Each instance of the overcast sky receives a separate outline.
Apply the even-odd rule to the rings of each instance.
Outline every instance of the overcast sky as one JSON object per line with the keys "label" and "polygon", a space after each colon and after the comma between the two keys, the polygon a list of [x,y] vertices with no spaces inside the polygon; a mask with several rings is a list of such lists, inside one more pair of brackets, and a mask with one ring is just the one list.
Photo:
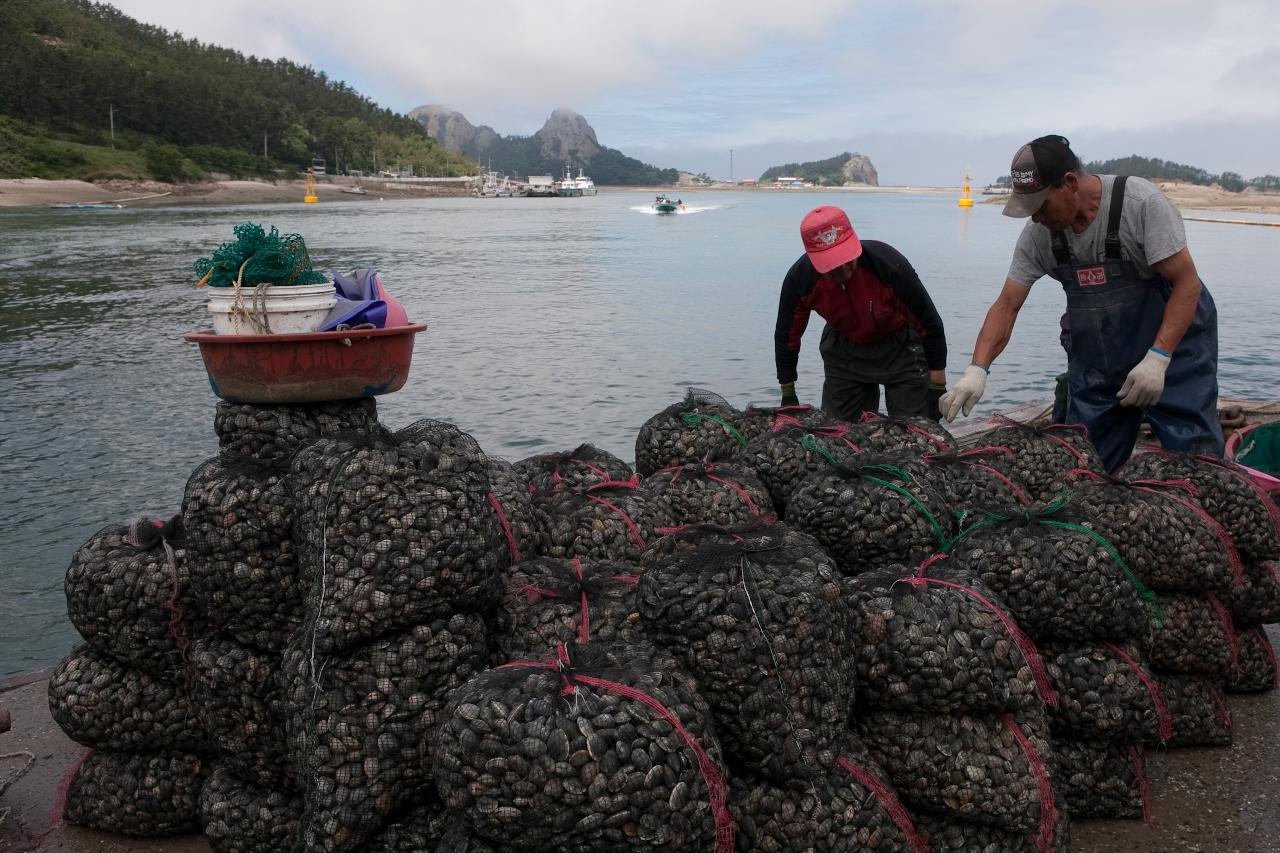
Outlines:
{"label": "overcast sky", "polygon": [[532,135],[555,107],[569,107],[585,116],[603,144],[658,165],[729,177],[729,150],[734,149],[734,178],[755,176],[771,165],[856,151],[869,155],[885,184],[957,184],[967,165],[981,184],[1004,172],[1017,145],[1044,132],[1063,133],[1086,161],[1136,153],[1249,176],[1280,173],[1280,3],[1275,0],[900,0],[769,2],[750,0],[649,0],[643,3],[497,0],[484,4],[449,3],[446,10],[407,0],[216,0],[114,0],[113,5],[142,21],[250,54],[312,65],[399,113],[430,103],[442,103],[503,134]]}

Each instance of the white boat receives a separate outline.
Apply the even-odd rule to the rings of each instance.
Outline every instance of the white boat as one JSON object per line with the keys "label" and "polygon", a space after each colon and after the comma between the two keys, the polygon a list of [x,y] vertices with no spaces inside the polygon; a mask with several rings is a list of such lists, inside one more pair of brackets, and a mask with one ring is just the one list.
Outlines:
{"label": "white boat", "polygon": [[368,190],[358,185],[354,185],[349,187],[343,187],[341,190],[342,193],[358,195],[366,195]]}
{"label": "white boat", "polygon": [[474,196],[491,198],[502,197],[511,197],[516,194],[514,185],[506,176],[494,171],[490,171],[485,174],[483,181],[474,191]]}
{"label": "white boat", "polygon": [[579,197],[583,195],[582,189],[578,185],[576,181],[570,174],[566,166],[565,176],[562,180],[555,182],[555,186],[556,194],[561,197]]}
{"label": "white boat", "polygon": [[593,180],[589,177],[585,176],[583,168],[580,166],[576,177],[574,181],[576,185],[581,191],[580,195],[587,196],[593,196],[597,194],[597,190]]}

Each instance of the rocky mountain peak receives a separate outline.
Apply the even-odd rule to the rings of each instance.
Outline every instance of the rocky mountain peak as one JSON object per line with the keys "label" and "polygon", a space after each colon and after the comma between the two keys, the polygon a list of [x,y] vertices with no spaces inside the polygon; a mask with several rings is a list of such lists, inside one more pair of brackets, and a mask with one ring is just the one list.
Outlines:
{"label": "rocky mountain peak", "polygon": [[535,135],[540,141],[542,150],[545,155],[554,158],[562,158],[574,151],[579,160],[588,160],[601,149],[595,133],[584,117],[572,110],[562,107],[554,110],[542,128]]}

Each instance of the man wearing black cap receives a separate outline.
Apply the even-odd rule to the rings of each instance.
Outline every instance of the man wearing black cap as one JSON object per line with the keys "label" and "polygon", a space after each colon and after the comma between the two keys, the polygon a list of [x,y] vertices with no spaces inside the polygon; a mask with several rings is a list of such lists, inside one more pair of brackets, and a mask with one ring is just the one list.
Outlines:
{"label": "man wearing black cap", "polygon": [[964,377],[940,402],[947,420],[969,413],[982,395],[992,362],[1004,349],[1032,285],[1046,273],[1061,283],[1067,295],[1069,422],[1085,425],[1108,471],[1117,469],[1131,455],[1144,414],[1164,448],[1222,455],[1223,437],[1217,411],[1217,318],[1213,299],[1201,282],[1188,249],[1181,215],[1154,185],[1142,178],[1087,174],[1062,136],[1043,136],[1019,148],[1011,166],[1012,191],[1004,215],[1031,218],[1019,237],[1004,289],[989,310]]}
{"label": "man wearing black cap", "polygon": [[881,384],[885,389],[886,408],[890,417],[929,416],[939,420],[938,402],[945,388],[946,343],[943,323],[931,299],[909,261],[893,247],[878,240],[860,241],[843,209],[826,204],[809,212],[799,228],[806,252],[790,267],[782,285],[775,331],[775,359],[783,406],[798,404],[795,387],[801,340],[813,311],[827,321],[819,344],[825,370],[821,409],[839,420],[856,420],[864,412],[878,410]]}

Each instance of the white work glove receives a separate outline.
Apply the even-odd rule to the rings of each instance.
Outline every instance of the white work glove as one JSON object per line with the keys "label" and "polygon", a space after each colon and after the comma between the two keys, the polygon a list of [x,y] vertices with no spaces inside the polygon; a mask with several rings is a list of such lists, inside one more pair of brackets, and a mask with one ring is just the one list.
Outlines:
{"label": "white work glove", "polygon": [[1164,388],[1166,372],[1171,359],[1169,355],[1153,347],[1147,353],[1142,361],[1130,371],[1117,396],[1121,405],[1142,407],[1153,405],[1159,400]]}
{"label": "white work glove", "polygon": [[962,412],[967,417],[983,395],[989,370],[977,364],[971,364],[952,390],[942,396],[939,402],[941,412],[948,422],[954,421],[957,415]]}

